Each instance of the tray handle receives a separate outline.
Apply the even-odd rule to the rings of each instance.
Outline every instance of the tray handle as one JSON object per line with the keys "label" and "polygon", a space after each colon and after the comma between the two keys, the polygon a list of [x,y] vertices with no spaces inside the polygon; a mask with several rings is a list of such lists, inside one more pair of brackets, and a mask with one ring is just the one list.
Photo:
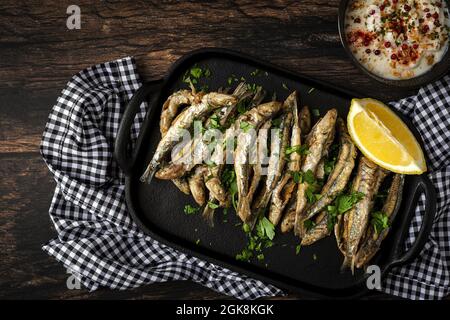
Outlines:
{"label": "tray handle", "polygon": [[129,152],[128,146],[131,138],[130,133],[130,129],[133,123],[135,116],[138,111],[141,104],[146,101],[149,95],[160,90],[163,80],[154,80],[143,84],[135,93],[125,108],[125,110],[120,123],[114,147],[114,155],[115,159],[125,174],[128,175],[131,171],[136,159],[136,155],[134,151]]}
{"label": "tray handle", "polygon": [[[436,211],[436,193],[433,185],[426,175],[422,175],[414,177],[417,179],[412,183],[413,185],[412,200],[408,202],[408,206],[405,211],[408,214],[402,224],[402,229],[399,237],[395,240],[394,247],[393,259],[388,268],[409,263],[419,255],[423,248],[427,240],[433,224]],[[415,208],[422,191],[425,195],[425,211],[419,232],[415,240],[410,249],[404,252],[403,248],[404,242],[408,234],[411,221],[415,214]]]}

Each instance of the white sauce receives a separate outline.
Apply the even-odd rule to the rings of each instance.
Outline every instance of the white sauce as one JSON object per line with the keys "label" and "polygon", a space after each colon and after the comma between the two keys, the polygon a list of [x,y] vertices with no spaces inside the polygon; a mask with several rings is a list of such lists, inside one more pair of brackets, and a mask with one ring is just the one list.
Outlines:
{"label": "white sauce", "polygon": [[449,46],[449,39],[450,21],[448,8],[446,0],[351,0],[346,13],[345,29],[347,40],[353,53],[363,66],[371,72],[381,77],[396,80],[414,78],[427,72],[445,56]]}

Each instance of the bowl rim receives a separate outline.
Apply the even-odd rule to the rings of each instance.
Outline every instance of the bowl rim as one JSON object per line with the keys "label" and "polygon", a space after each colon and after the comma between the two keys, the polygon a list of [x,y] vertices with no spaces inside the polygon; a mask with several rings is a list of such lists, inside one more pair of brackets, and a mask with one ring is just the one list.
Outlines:
{"label": "bowl rim", "polygon": [[[406,89],[415,89],[433,82],[444,76],[450,69],[450,44],[445,54],[440,61],[433,66],[430,70],[423,74],[413,78],[400,80],[389,79],[379,76],[365,68],[356,58],[350,49],[345,36],[345,23],[346,13],[349,2],[354,0],[341,0],[340,2],[338,14],[338,30],[341,43],[343,47],[353,64],[364,73],[377,81],[388,85]],[[450,0],[443,0],[447,2],[447,8],[450,8]]]}

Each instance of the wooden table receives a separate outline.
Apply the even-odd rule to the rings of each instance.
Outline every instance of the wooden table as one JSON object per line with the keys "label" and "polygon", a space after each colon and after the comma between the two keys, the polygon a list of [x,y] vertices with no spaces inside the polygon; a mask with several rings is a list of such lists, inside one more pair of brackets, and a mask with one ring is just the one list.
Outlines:
{"label": "wooden table", "polygon": [[[57,235],[47,214],[55,184],[39,153],[41,135],[49,113],[59,93],[73,74],[88,66],[130,55],[136,58],[140,72],[145,79],[157,79],[163,75],[171,63],[188,51],[203,47],[222,47],[241,51],[301,73],[334,83],[383,100],[397,99],[412,93],[386,87],[371,80],[352,65],[341,46],[337,29],[338,0],[266,1],[212,1],[208,2],[158,1],[75,1],[81,10],[81,30],[70,30],[66,27],[67,7],[74,1],[30,1],[2,0],[0,4],[0,255],[0,298],[148,298],[152,299],[167,298],[217,299],[225,297],[192,282],[174,282],[150,285],[134,290],[118,292],[104,289],[89,294],[86,290],[67,290],[66,285],[67,274],[61,265],[41,251],[41,245]],[[298,298],[295,294],[286,298]]]}

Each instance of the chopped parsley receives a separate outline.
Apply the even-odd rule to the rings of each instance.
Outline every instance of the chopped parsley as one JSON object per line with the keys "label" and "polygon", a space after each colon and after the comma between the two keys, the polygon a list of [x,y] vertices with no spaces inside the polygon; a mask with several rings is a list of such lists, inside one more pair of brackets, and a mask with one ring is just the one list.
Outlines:
{"label": "chopped parsley", "polygon": [[324,169],[325,175],[329,175],[332,171],[334,168],[336,160],[336,157],[333,157],[333,158],[324,162]]}
{"label": "chopped parsley", "polygon": [[238,102],[237,106],[237,110],[239,114],[242,114],[246,112],[248,108],[247,102],[243,100],[242,100]]}
{"label": "chopped parsley", "polygon": [[216,209],[220,206],[212,201],[208,201],[208,207],[212,209]]}
{"label": "chopped parsley", "polygon": [[315,184],[316,182],[316,178],[315,180],[314,173],[310,170],[305,171],[307,172],[296,171],[292,171],[291,174],[295,183],[301,183],[306,182],[309,184]]}
{"label": "chopped parsley", "polygon": [[308,231],[312,229],[316,226],[316,223],[313,221],[308,219],[304,221],[304,226],[307,232]]}
{"label": "chopped parsley", "polygon": [[237,187],[236,176],[233,165],[226,165],[222,173],[221,177],[221,181],[225,189],[230,193],[232,204],[235,210],[237,210]]}
{"label": "chopped parsley", "polygon": [[[197,84],[202,77],[207,77],[207,78],[211,76],[211,72],[209,68],[206,67],[204,68],[199,67],[196,63],[193,67],[186,71],[182,79],[185,83],[194,85]],[[207,87],[203,86],[202,85],[202,90],[205,89],[207,90]]]}
{"label": "chopped parsley", "polygon": [[236,259],[240,261],[244,261],[249,262],[252,257],[256,257],[258,261],[264,261],[264,255],[262,250],[273,246],[273,239],[275,235],[275,226],[265,217],[260,217],[256,225],[256,234],[251,230],[249,225],[244,224],[242,228],[248,239],[246,246],[241,252],[236,255]]}
{"label": "chopped parsley", "polygon": [[332,230],[337,220],[337,216],[346,212],[349,210],[365,196],[365,194],[361,192],[353,192],[350,194],[342,194],[337,196],[332,205],[327,206],[327,212],[328,216],[327,223],[328,230]]}
{"label": "chopped parsley", "polygon": [[372,218],[371,220],[371,224],[372,224],[377,235],[383,231],[389,227],[390,227],[389,220],[388,216],[381,211],[376,211],[371,214]]}
{"label": "chopped parsley", "polygon": [[223,130],[223,128],[220,123],[220,119],[218,115],[215,115],[210,118],[210,128],[221,130]]}
{"label": "chopped parsley", "polygon": [[281,124],[282,119],[279,117],[277,118],[276,118],[271,121],[272,127],[276,127],[276,128],[280,126]]}
{"label": "chopped parsley", "polygon": [[200,209],[200,208],[189,205],[186,205],[184,208],[184,213],[187,215],[191,215],[197,213]]}
{"label": "chopped parsley", "polygon": [[244,133],[247,133],[249,130],[254,128],[254,126],[249,123],[245,121],[242,121],[240,124],[240,129],[242,129]]}
{"label": "chopped parsley", "polygon": [[256,93],[259,89],[260,91],[262,87],[254,83],[252,84],[247,84],[247,86],[248,90],[253,92]]}
{"label": "chopped parsley", "polygon": [[275,235],[274,226],[266,217],[262,217],[259,221],[256,227],[257,233],[260,238],[262,238],[266,237],[270,240],[274,240],[273,239]]}
{"label": "chopped parsley", "polygon": [[289,155],[295,152],[296,153],[301,155],[305,155],[309,153],[308,147],[305,145],[294,145],[296,146],[291,146],[286,148],[285,154],[288,155]]}
{"label": "chopped parsley", "polygon": [[320,115],[320,111],[316,108],[312,110],[313,115],[317,117],[321,116]]}
{"label": "chopped parsley", "polygon": [[301,249],[301,245],[300,244],[296,246],[295,251],[296,255],[298,255]]}

